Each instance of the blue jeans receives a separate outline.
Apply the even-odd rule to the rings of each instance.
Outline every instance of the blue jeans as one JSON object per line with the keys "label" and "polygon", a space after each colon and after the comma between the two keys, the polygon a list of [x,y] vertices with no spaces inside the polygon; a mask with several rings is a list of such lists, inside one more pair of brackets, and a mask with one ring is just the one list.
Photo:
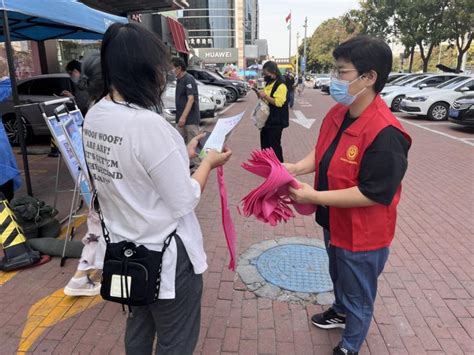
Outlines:
{"label": "blue jeans", "polygon": [[353,252],[330,245],[330,232],[324,228],[324,237],[329,260],[329,271],[334,287],[335,301],[332,307],[337,313],[346,315],[346,326],[343,332],[341,346],[346,349],[355,352],[359,351],[367,335],[373,314],[375,298],[377,291],[377,281],[378,277],[382,272],[389,254],[389,248],[387,247],[371,251]]}
{"label": "blue jeans", "polygon": [[294,104],[294,93],[295,95],[294,91],[288,91],[288,93],[287,98],[289,107],[292,108]]}

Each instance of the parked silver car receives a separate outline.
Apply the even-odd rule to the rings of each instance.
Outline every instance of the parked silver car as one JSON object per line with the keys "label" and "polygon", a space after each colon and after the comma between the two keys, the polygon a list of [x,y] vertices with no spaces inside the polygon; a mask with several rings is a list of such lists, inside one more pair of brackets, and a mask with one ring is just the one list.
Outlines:
{"label": "parked silver car", "polygon": [[[23,80],[18,83],[18,91],[21,105],[29,105],[21,107],[21,130],[15,118],[13,100],[12,98],[0,103],[0,115],[9,139],[12,145],[18,145],[20,140],[19,132],[23,131],[24,136],[27,143],[35,136],[49,135],[49,130],[39,109],[38,105],[34,104],[56,99],[65,90],[73,93],[73,84],[70,78],[67,74],[48,74],[33,77]],[[47,113],[52,115],[53,106],[47,108]]]}

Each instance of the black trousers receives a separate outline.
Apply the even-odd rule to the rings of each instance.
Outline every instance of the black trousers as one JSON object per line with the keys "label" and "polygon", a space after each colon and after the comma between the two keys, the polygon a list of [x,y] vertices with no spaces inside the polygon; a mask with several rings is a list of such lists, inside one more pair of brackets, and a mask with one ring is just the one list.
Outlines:
{"label": "black trousers", "polygon": [[157,338],[155,354],[164,355],[192,355],[199,338],[201,315],[201,301],[203,286],[202,274],[196,275],[186,250],[180,238],[176,236],[177,250],[177,257],[175,291],[175,299],[160,299],[156,302],[147,306],[133,307],[133,317],[127,319],[125,335],[125,349],[127,355],[151,355],[153,351],[153,345],[155,338]]}
{"label": "black trousers", "polygon": [[264,127],[260,132],[261,149],[269,148],[273,149],[280,162],[283,162],[283,153],[281,144],[281,140],[283,128],[281,127]]}

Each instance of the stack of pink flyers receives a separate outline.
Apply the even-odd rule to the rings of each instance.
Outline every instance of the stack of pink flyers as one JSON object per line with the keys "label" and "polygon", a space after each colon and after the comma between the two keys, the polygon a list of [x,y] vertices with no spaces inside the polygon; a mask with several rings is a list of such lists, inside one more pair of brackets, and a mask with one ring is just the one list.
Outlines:
{"label": "stack of pink flyers", "polygon": [[294,202],[289,199],[288,192],[288,187],[299,188],[298,183],[280,162],[271,148],[260,151],[254,151],[247,163],[243,163],[242,166],[245,170],[262,177],[266,179],[260,186],[253,190],[246,196],[242,199],[244,216],[248,217],[253,214],[258,220],[274,226],[282,221],[286,222],[291,218],[295,216],[289,205],[292,204],[298,213],[304,215],[309,215],[315,212],[317,206],[309,204],[299,204]]}

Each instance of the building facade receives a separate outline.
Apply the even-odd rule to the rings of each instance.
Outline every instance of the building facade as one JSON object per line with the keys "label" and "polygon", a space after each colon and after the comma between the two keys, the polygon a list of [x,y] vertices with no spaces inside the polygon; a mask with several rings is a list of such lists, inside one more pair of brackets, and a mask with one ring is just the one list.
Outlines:
{"label": "building facade", "polygon": [[195,49],[198,56],[202,58],[205,64],[215,64],[219,66],[227,64],[235,64],[240,67],[244,67],[245,44],[253,44],[258,37],[258,0],[189,0],[189,8],[178,11],[178,19],[187,31],[190,46]]}

